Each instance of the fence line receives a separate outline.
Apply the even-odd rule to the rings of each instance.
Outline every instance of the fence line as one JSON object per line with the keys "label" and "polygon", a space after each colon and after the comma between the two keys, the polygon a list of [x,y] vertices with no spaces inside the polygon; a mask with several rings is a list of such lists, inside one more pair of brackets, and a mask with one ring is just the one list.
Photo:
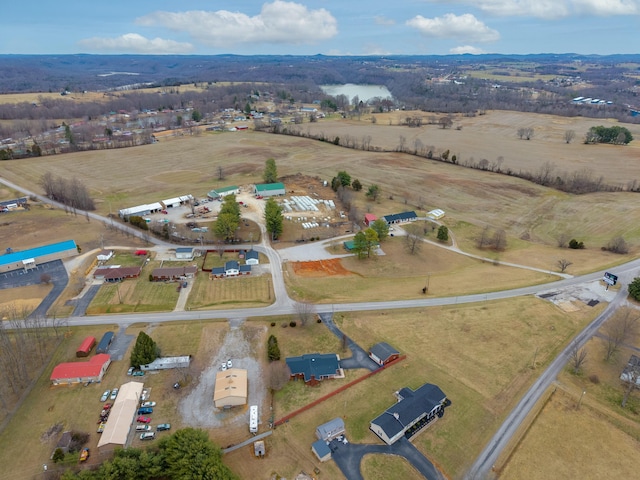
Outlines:
{"label": "fence line", "polygon": [[292,418],[308,410],[330,398],[363,381],[373,376],[405,359],[407,355],[402,355],[395,360],[389,363],[384,365],[379,368],[360,377],[319,398],[295,411],[288,414],[274,422],[274,428],[287,422]]}

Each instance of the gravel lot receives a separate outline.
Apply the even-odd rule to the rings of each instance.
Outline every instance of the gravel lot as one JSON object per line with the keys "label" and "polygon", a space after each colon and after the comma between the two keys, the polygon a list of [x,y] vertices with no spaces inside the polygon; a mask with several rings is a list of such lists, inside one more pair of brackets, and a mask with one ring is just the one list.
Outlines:
{"label": "gravel lot", "polygon": [[216,374],[220,371],[221,363],[231,358],[234,367],[248,370],[249,388],[248,405],[259,405],[260,413],[264,411],[267,391],[260,363],[252,354],[253,350],[251,342],[252,338],[247,338],[246,331],[242,327],[244,320],[230,320],[230,330],[218,352],[212,356],[210,363],[202,372],[195,387],[178,405],[178,410],[185,424],[203,427],[228,427],[246,424],[248,432],[249,411],[248,407],[235,408],[227,410],[217,409],[213,406],[213,397]]}

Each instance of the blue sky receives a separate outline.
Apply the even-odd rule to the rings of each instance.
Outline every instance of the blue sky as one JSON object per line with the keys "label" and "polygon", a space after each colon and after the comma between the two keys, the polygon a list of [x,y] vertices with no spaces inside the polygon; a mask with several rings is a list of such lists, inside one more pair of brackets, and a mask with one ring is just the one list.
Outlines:
{"label": "blue sky", "polygon": [[272,0],[196,0],[178,1],[112,0],[105,2],[70,0],[62,1],[24,0],[3,2],[0,35],[0,54],[195,54],[200,55],[223,54],[361,55],[487,53],[517,54],[538,53],[569,53],[592,54],[640,53],[640,0]]}

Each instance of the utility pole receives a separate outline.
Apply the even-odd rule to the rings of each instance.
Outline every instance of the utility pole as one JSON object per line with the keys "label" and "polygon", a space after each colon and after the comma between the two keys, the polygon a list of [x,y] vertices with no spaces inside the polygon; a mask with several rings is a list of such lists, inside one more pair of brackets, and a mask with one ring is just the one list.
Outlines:
{"label": "utility pole", "polygon": [[580,397],[577,407],[577,409],[579,409],[581,405],[583,398],[586,393],[587,392],[583,390],[583,391]]}

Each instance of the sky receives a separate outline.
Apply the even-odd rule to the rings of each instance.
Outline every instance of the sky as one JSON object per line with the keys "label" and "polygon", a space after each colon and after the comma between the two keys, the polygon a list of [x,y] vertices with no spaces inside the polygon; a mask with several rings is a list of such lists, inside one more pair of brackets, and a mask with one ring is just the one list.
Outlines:
{"label": "sky", "polygon": [[0,54],[178,54],[201,55],[231,54],[248,55],[426,55],[498,53],[503,54],[557,53],[601,54],[640,53],[640,0],[263,0],[153,0],[110,0],[105,2],[72,0],[57,2],[46,0],[3,1],[0,34]]}

